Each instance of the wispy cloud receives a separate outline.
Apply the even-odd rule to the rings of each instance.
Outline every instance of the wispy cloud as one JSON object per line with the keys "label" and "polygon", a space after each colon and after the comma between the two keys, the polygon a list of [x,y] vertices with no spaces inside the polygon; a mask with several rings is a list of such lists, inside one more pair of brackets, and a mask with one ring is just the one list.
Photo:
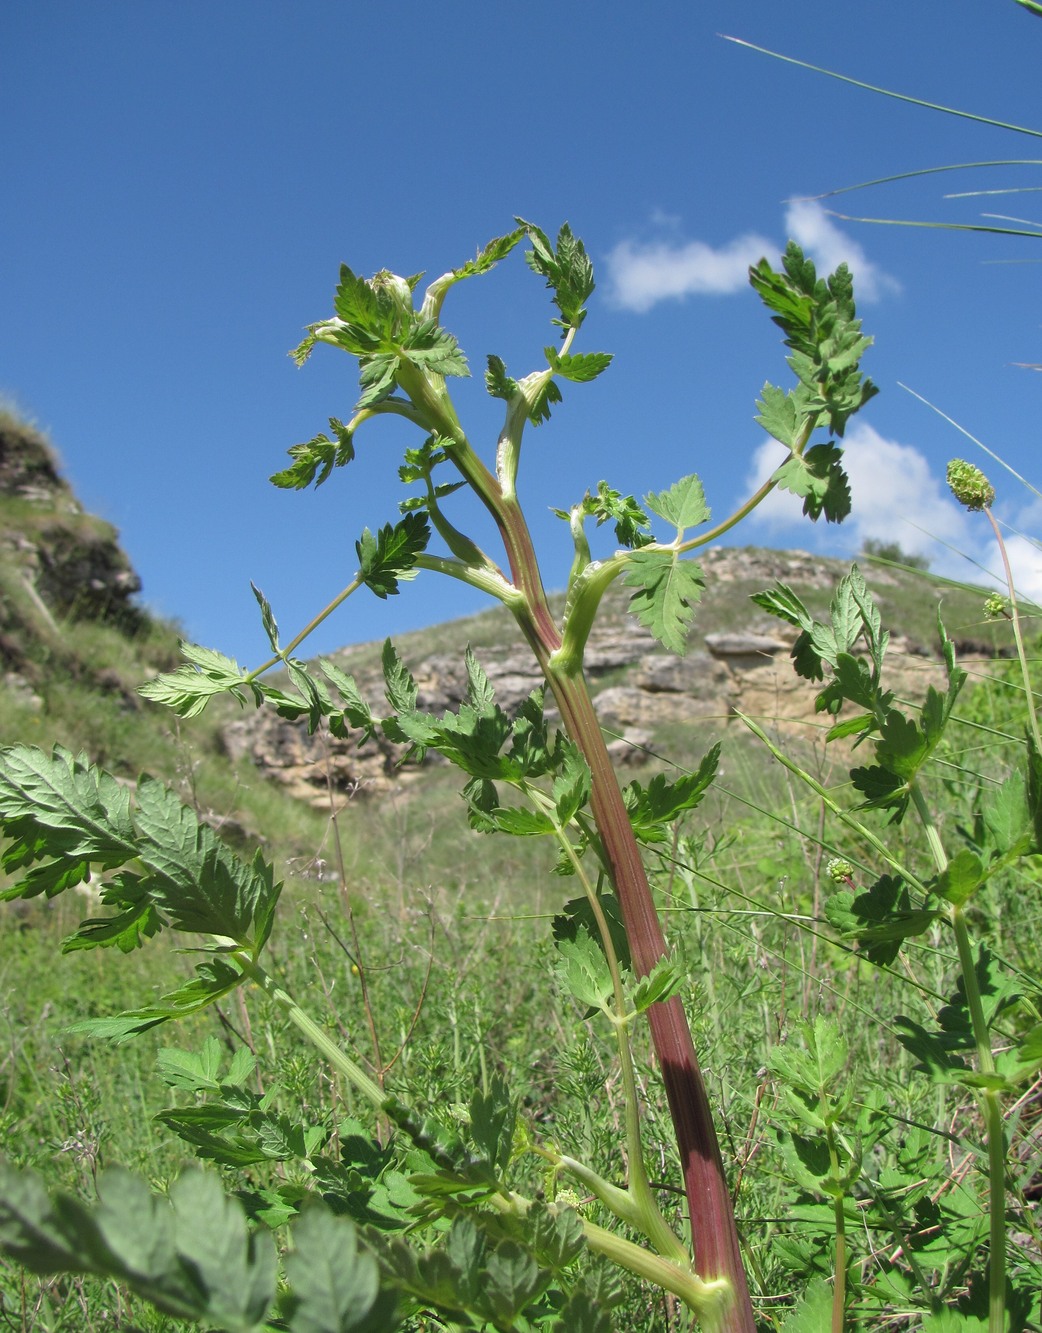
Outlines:
{"label": "wispy cloud", "polygon": [[[853,423],[842,443],[852,494],[852,513],[838,528],[821,520],[814,527],[803,515],[800,498],[775,489],[749,520],[772,541],[844,556],[854,555],[868,539],[896,543],[907,553],[928,556],[933,571],[961,580],[1002,585],[1002,563],[989,526],[983,518],[971,515],[951,498],[943,478],[933,475],[927,457],[916,447],[885,438],[865,423]],[[1017,588],[1026,597],[1042,604],[1042,551],[1026,537],[1011,535],[1005,538]],[[745,489],[754,489],[764,482],[785,458],[785,448],[769,438],[755,450]]]}
{"label": "wispy cloud", "polygon": [[[749,267],[765,256],[778,256],[784,245],[750,231],[718,247],[699,240],[621,241],[607,256],[610,298],[617,306],[643,314],[661,301],[699,295],[726,295],[746,288]],[[785,214],[785,232],[799,243],[823,271],[831,272],[844,260],[855,274],[859,296],[868,301],[877,299],[885,292],[899,290],[899,284],[869,260],[861,246],[838,228],[816,201],[799,201],[790,205]]]}

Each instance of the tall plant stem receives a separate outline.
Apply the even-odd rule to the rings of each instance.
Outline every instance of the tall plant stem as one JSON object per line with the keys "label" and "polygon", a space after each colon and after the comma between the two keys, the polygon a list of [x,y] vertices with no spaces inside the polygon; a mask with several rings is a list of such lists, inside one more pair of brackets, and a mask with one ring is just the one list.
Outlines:
{"label": "tall plant stem", "polygon": [[[749,1333],[755,1326],[730,1196],[705,1087],[682,1002],[676,998],[651,1006],[648,1016],[678,1142],[690,1212],[696,1268],[705,1279],[725,1277],[733,1284],[734,1302],[723,1328]],[[581,749],[592,773],[591,806],[627,932],[636,973],[647,974],[668,951],[639,851],[584,677],[549,675],[567,732]]]}
{"label": "tall plant stem", "polygon": [[[565,730],[579,748],[592,774],[591,808],[621,912],[635,969],[644,976],[668,951],[638,847],[584,677],[574,663],[566,673],[552,663],[563,639],[550,611],[531,534],[513,488],[524,423],[522,415],[508,428],[500,442],[500,459],[509,458],[508,477],[493,477],[471,448],[445,390],[406,363],[399,380],[428,425],[453,444],[448,456],[494,519],[508,558],[511,581],[520,596],[507,602],[558,702]],[[716,1326],[723,1333],[754,1333],[755,1323],[730,1196],[709,1103],[686,1015],[679,997],[651,1006],[648,1015],[656,1055],[660,1063],[683,1170],[696,1266],[704,1280],[727,1280],[734,1295],[730,1307]]]}
{"label": "tall plant stem", "polygon": [[[1006,1235],[1005,1212],[1005,1132],[999,1092],[993,1086],[980,1090],[988,1158],[989,1196],[989,1333],[1003,1333],[1005,1326],[1005,1291],[1006,1281],[1005,1258]],[[996,1069],[964,904],[949,904],[949,917],[955,938],[963,985],[973,1033],[980,1073],[986,1077],[995,1075]],[[944,873],[948,862],[932,813],[918,783],[913,782],[910,791],[913,803],[923,825],[939,872]]]}

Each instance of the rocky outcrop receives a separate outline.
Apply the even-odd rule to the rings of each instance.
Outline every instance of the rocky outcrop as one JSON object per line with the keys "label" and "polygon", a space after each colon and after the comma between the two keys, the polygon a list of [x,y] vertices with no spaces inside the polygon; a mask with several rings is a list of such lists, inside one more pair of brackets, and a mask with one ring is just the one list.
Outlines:
{"label": "rocky outcrop", "polygon": [[104,621],[132,631],[139,627],[143,615],[135,600],[142,585],[110,524],[84,512],[60,472],[55,452],[39,431],[9,413],[0,411],[0,552],[5,570],[0,604],[0,650],[10,662],[17,642],[34,620],[53,630],[56,617]]}
{"label": "rocky outcrop", "polygon": [[[625,593],[615,593],[591,635],[586,656],[586,673],[613,757],[623,767],[644,764],[657,754],[671,755],[679,731],[697,728],[702,735],[718,734],[741,711],[770,728],[806,732],[823,724],[814,711],[815,686],[795,675],[789,653],[797,632],[759,611],[735,585],[762,588],[780,580],[802,590],[832,589],[844,566],[799,552],[769,552],[725,549],[710,553],[704,623],[725,625],[693,636],[690,652],[682,658],[667,654],[644,628],[627,615]],[[327,808],[331,791],[364,797],[410,786],[423,770],[400,766],[401,750],[382,737],[357,745],[322,732],[310,737],[303,725],[291,724],[264,710],[237,718],[221,730],[224,746],[233,759],[247,758],[299,798]],[[467,692],[463,655],[422,651],[422,636],[407,636],[401,651],[418,685],[420,707],[434,714],[457,708]],[[513,712],[541,682],[525,646],[503,644],[481,649],[477,654],[504,711]],[[910,641],[896,639],[890,652],[891,685],[907,697],[921,697],[929,683],[942,684],[943,667]],[[377,714],[385,707],[377,651],[369,644],[334,655],[335,664],[351,675]]]}

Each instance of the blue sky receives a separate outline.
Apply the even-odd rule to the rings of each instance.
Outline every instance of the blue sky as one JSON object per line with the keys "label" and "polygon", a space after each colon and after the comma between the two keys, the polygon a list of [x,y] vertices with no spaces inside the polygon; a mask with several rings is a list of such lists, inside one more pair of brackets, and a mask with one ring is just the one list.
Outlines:
{"label": "blue sky", "polygon": [[[1016,364],[1041,362],[1038,245],[1030,239],[864,225],[825,212],[972,222],[988,212],[1042,218],[1036,193],[947,198],[952,191],[1042,189],[1039,165],[995,167],[887,185],[812,205],[800,199],[878,176],[955,162],[1042,157],[1042,141],[876,97],[721,40],[721,32],[890,88],[1020,125],[1042,127],[1042,24],[1008,0],[875,0],[859,7],[827,0],[701,0],[697,3],[393,3],[161,0],[7,0],[0,13],[0,156],[8,189],[0,218],[0,394],[49,433],[84,504],[116,524],[152,607],[181,621],[187,636],[255,665],[266,648],[249,580],[264,588],[288,637],[353,577],[357,534],[396,517],[401,432],[380,421],[358,436],[358,458],[318,492],[280,493],[266,481],[290,448],[350,413],[357,387],[350,358],[324,347],[299,371],[287,356],[307,324],[328,316],[340,261],[360,272],[439,273],[461,263],[521,214],[553,233],[566,218],[587,243],[599,280],[579,349],[613,351],[615,363],[594,385],[569,386],[550,423],[527,435],[520,488],[554,585],[564,581],[571,555],[566,532],[549,508],[566,507],[601,479],[638,496],[697,470],[718,519],[731,510],[770,464],[752,413],[763,380],[789,385],[778,335],[744,281],[746,265],[795,235],[821,263],[852,262],[865,329],[877,338],[865,367],[883,391],[848,436],[855,516],[840,528],[817,529],[776,505],[734,539],[851,555],[867,535],[933,553],[938,569],[973,571],[927,534],[989,562],[987,530],[945,498],[944,462],[959,454],[988,465],[1028,593],[1042,598],[1040,555],[1024,536],[1039,532],[1042,505],[898,383],[927,398],[1040,487],[1037,372]],[[442,312],[478,374],[459,388],[464,425],[491,456],[499,417],[480,384],[486,353],[502,355],[514,375],[538,368],[553,334],[546,292],[516,253],[492,274],[457,286]],[[313,653],[479,609],[476,593],[426,574],[386,604],[362,591],[309,643]]]}

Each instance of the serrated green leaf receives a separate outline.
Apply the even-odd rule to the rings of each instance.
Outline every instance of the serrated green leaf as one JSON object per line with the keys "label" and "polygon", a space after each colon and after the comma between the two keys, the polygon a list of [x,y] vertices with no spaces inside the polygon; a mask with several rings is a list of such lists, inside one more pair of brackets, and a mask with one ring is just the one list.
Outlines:
{"label": "serrated green leaf", "polygon": [[159,1051],[156,1060],[156,1073],[170,1086],[195,1091],[216,1092],[219,1087],[217,1077],[221,1063],[221,1049],[216,1037],[208,1036],[198,1051],[189,1051],[176,1048],[166,1048]]}
{"label": "serrated green leaf", "polygon": [[566,740],[558,748],[558,756],[564,759],[553,783],[552,794],[558,819],[562,827],[566,827],[578,812],[589,801],[591,777],[589,768],[578,747]]}
{"label": "serrated green leaf", "polygon": [[679,535],[689,528],[697,526],[709,520],[710,511],[705,502],[703,486],[697,475],[691,474],[678,481],[666,491],[659,493],[649,492],[644,498],[645,505],[653,512],[675,526]]}
{"label": "serrated green leaf", "polygon": [[960,905],[969,900],[987,877],[979,857],[970,849],[964,848],[953,857],[944,871],[933,880],[929,886],[934,893],[955,905]]}
{"label": "serrated green leaf", "polygon": [[568,354],[559,355],[554,347],[550,346],[544,349],[551,369],[563,378],[575,382],[589,382],[601,374],[613,360],[612,354],[602,353]]}
{"label": "serrated green leaf", "polygon": [[416,559],[425,550],[430,538],[430,528],[426,515],[421,513],[406,513],[398,523],[384,525],[375,537],[367,527],[355,545],[360,564],[359,577],[381,600],[398,593],[398,582],[401,578],[413,576]]}
{"label": "serrated green leaf", "polygon": [[594,1009],[604,1008],[613,993],[613,983],[606,959],[602,949],[585,929],[579,929],[573,938],[556,938],[555,943],[561,959],[557,971],[566,989],[583,1004]]}
{"label": "serrated green leaf", "polygon": [[648,530],[648,517],[633,496],[623,496],[602,480],[595,495],[587,494],[583,502],[583,513],[596,518],[598,527],[609,520],[613,522],[617,539],[623,547],[634,548],[647,545],[652,539]]}
{"label": "serrated green leaf", "polygon": [[802,419],[797,409],[795,396],[793,390],[788,393],[766,381],[757,404],[758,412],[755,418],[756,422],[774,438],[790,449],[795,445]]}
{"label": "serrated green leaf", "polygon": [[104,1039],[118,1045],[139,1034],[163,1023],[181,1019],[204,1008],[237,988],[244,980],[241,971],[219,956],[196,965],[195,976],[161,998],[156,1004],[113,1016],[85,1020],[69,1025],[65,1030],[71,1033]]}
{"label": "serrated green leaf", "polygon": [[645,789],[638,780],[627,784],[623,794],[632,827],[637,838],[646,843],[662,842],[671,836],[670,828],[680,814],[697,806],[714,780],[718,768],[721,748],[718,742],[705,755],[696,771],[684,775],[671,783],[664,774],[656,774]]}
{"label": "serrated green leaf", "polygon": [[687,975],[683,968],[673,960],[662,958],[655,965],[652,970],[638,981],[632,992],[632,1003],[636,1013],[643,1013],[655,1003],[666,1001],[680,992],[687,983]]}
{"label": "serrated green leaf", "polygon": [[115,867],[137,856],[136,836],[130,816],[130,792],[110,775],[90,764],[85,756],[76,756],[57,744],[49,755],[34,747],[16,745],[0,751],[0,828],[16,842],[3,858],[4,867],[10,871],[46,858],[54,864],[49,868],[39,867],[4,893],[3,897],[32,896],[44,891],[52,894],[88,879],[90,863],[104,868]]}
{"label": "serrated green leaf", "polygon": [[497,1177],[506,1170],[511,1158],[514,1130],[517,1114],[517,1102],[510,1095],[505,1082],[499,1074],[494,1074],[490,1080],[488,1093],[476,1089],[470,1104],[470,1135],[475,1145]]}
{"label": "serrated green leaf", "polygon": [[803,498],[803,513],[815,521],[824,513],[827,522],[839,522],[849,515],[851,506],[849,484],[839,461],[843,451],[833,445],[823,444],[814,446],[801,455],[791,455],[773,474],[772,479],[779,488]]}
{"label": "serrated green leaf", "polygon": [[545,278],[547,286],[554,292],[554,302],[562,315],[559,323],[566,327],[579,328],[585,317],[585,303],[595,288],[592,266],[582,241],[574,236],[568,224],[563,224],[559,230],[556,245],[552,245],[544,231],[518,217],[518,222],[524,229],[533,248],[526,254],[526,261],[533,270]]}
{"label": "serrated green leaf", "polygon": [[241,703],[245,703],[248,689],[256,706],[261,703],[263,696],[258,686],[248,680],[237,662],[213,650],[181,641],[179,648],[187,664],[170,673],[163,673],[137,690],[141,696],[171,707],[179,716],[190,718],[199,715],[213,696],[229,693]]}
{"label": "serrated green leaf", "polygon": [[517,1242],[507,1240],[499,1243],[488,1258],[484,1274],[484,1287],[481,1303],[501,1328],[515,1327],[515,1320],[524,1308],[549,1285],[549,1275],[542,1272],[529,1252]]}
{"label": "serrated green leaf", "polygon": [[504,362],[497,356],[490,354],[487,358],[487,367],[485,375],[486,388],[490,396],[509,401],[518,393],[518,382],[507,375]]}
{"label": "serrated green leaf", "polygon": [[988,789],[982,798],[981,813],[987,836],[987,845],[1000,855],[1016,855],[1035,849],[1034,829],[1027,797],[1027,784],[1023,771],[1017,769],[998,786]]}
{"label": "serrated green leaf", "polygon": [[859,894],[838,891],[828,899],[825,909],[826,917],[845,939],[856,940],[860,951],[871,961],[880,965],[890,965],[898,955],[903,939],[919,936],[937,919],[938,911],[912,908],[908,890],[899,879],[884,874],[869,889]]}
{"label": "serrated green leaf", "polygon": [[630,598],[630,605],[640,622],[670,651],[682,656],[686,651],[688,635],[694,615],[694,607],[701,598],[705,580],[701,566],[694,560],[683,560],[674,552],[645,549],[630,552],[623,578],[625,585],[639,589]]}
{"label": "serrated green leaf", "polygon": [[36,1273],[92,1273],[117,1280],[167,1314],[215,1324],[231,1333],[259,1333],[275,1297],[275,1247],[269,1235],[249,1235],[241,1207],[228,1197],[214,1178],[189,1169],[171,1187],[167,1200],[152,1195],[144,1182],[118,1167],[105,1170],[98,1182],[99,1203],[91,1210],[61,1193],[49,1198],[35,1172],[17,1172],[0,1163],[0,1248]]}
{"label": "serrated green leaf", "polygon": [[278,655],[280,651],[278,625],[269,602],[261,590],[251,581],[250,586],[261,610],[263,627],[273,652]]}
{"label": "serrated green leaf", "polygon": [[781,1328],[781,1333],[831,1333],[832,1323],[833,1295],[829,1284],[823,1277],[817,1276],[811,1280],[798,1306],[786,1319]]}
{"label": "serrated green leaf", "polygon": [[352,461],[355,455],[352,433],[342,422],[335,418],[330,418],[330,424],[335,436],[334,440],[322,432],[308,442],[292,446],[287,452],[294,461],[290,467],[274,474],[270,479],[273,484],[282,489],[303,489],[314,483],[316,488],[326,481],[335,467],[341,467]]}

